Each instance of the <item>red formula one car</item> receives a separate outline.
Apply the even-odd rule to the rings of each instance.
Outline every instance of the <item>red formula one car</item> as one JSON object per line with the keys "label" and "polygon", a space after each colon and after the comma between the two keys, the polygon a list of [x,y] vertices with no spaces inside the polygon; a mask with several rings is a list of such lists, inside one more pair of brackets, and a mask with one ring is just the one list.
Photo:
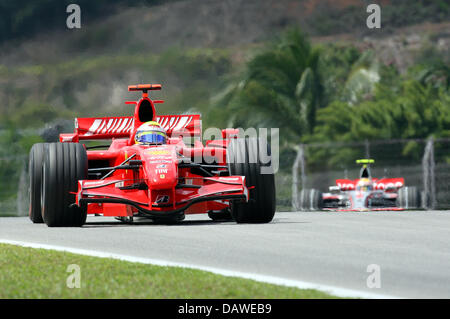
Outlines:
{"label": "red formula one car", "polygon": [[350,211],[387,210],[394,210],[415,209],[420,208],[421,199],[421,195],[416,187],[408,187],[404,186],[404,178],[386,178],[378,179],[371,176],[369,164],[375,163],[373,159],[364,159],[355,161],[362,166],[359,179],[352,180],[346,179],[336,179],[336,186],[329,186],[329,193],[323,193],[315,189],[306,189],[301,191],[300,198],[300,208],[303,210],[327,210]]}
{"label": "red formula one car", "polygon": [[[60,134],[60,143],[40,143],[33,146],[30,152],[30,204],[29,217],[35,224],[44,222],[49,226],[80,226],[85,223],[87,215],[113,216],[123,221],[131,221],[137,216],[163,222],[183,221],[185,214],[207,213],[213,220],[234,220],[239,223],[266,223],[272,221],[275,210],[275,192],[274,175],[271,166],[270,148],[267,142],[259,138],[238,138],[238,129],[222,129],[222,139],[206,141],[205,146],[201,141],[201,124],[200,115],[156,115],[155,105],[164,101],[150,99],[149,91],[162,89],[160,84],[129,86],[129,91],[142,91],[142,97],[136,102],[125,102],[135,106],[134,116],[91,118],[79,118],[75,120],[75,132],[68,134]],[[163,143],[135,143],[136,130],[143,124],[151,121],[165,130],[166,138]],[[103,140],[113,140],[109,145],[89,147],[79,142],[85,140]],[[187,138],[192,144],[184,144]]]}

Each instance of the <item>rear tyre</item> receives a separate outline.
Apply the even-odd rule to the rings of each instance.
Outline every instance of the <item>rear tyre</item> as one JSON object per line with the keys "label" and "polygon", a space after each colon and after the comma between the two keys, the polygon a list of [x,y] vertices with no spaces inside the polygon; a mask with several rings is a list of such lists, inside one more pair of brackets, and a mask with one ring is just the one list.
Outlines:
{"label": "rear tyre", "polygon": [[248,138],[231,139],[227,149],[227,161],[230,175],[236,175],[245,176],[246,185],[249,189],[249,200],[247,203],[243,202],[233,202],[231,206],[231,214],[234,220],[238,223],[268,223],[274,218],[276,202],[274,173],[271,164],[270,148],[267,142],[262,139],[246,137]]}
{"label": "rear tyre", "polygon": [[42,181],[41,204],[42,216],[45,223],[50,227],[78,227],[83,225],[86,220],[86,207],[70,207],[71,204],[75,203],[75,193],[78,189],[78,180],[87,179],[88,160],[86,151],[82,144],[74,143],[49,143],[42,168]]}
{"label": "rear tyre", "polygon": [[300,210],[305,211],[313,211],[322,210],[323,208],[323,199],[322,192],[316,189],[303,189],[300,193],[300,201],[299,199]]}
{"label": "rear tyre", "polygon": [[398,207],[406,209],[416,209],[421,207],[421,195],[417,187],[403,187],[398,190],[396,204]]}
{"label": "rear tyre", "polygon": [[30,151],[29,160],[29,176],[30,180],[29,193],[30,202],[29,211],[29,216],[30,220],[34,223],[43,223],[43,220],[41,212],[41,195],[42,173],[42,166],[44,158],[47,148],[48,143],[37,143],[33,145]]}

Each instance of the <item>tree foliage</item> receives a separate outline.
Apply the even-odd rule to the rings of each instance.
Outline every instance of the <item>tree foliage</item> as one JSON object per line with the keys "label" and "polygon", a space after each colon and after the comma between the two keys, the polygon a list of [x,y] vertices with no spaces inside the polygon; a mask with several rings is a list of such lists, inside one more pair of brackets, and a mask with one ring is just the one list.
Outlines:
{"label": "tree foliage", "polygon": [[[436,58],[425,60],[412,66],[406,74],[401,75],[394,65],[383,65],[371,51],[359,51],[349,46],[340,46],[334,45],[315,47],[299,30],[290,30],[276,42],[248,61],[246,72],[225,90],[219,104],[220,108],[233,116],[231,125],[239,127],[280,127],[281,144],[291,148],[300,143],[361,142],[374,140],[411,139],[425,139],[429,137],[450,137],[450,119],[449,68],[443,59]],[[327,150],[314,153],[313,158],[319,162],[337,162],[363,155],[350,148],[343,148],[331,156]],[[401,154],[417,158],[421,151],[416,142],[412,141],[404,144]]]}
{"label": "tree foliage", "polygon": [[263,51],[256,55],[249,61],[244,75],[224,96],[218,106],[222,107],[225,103],[228,114],[233,114],[233,125],[243,127],[249,126],[258,127],[279,127],[287,141],[292,140],[298,140],[302,135],[312,133],[315,125],[317,109],[321,106],[324,92],[319,66],[320,49],[313,47],[306,36],[297,29],[291,29],[276,41],[270,45]]}

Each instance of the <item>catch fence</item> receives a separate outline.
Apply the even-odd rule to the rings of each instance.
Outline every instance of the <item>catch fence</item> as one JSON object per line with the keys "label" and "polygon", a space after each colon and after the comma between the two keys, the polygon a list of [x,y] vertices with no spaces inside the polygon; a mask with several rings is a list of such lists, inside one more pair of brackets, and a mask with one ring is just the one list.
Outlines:
{"label": "catch fence", "polygon": [[422,207],[426,209],[450,209],[450,139],[431,139],[404,139],[351,142],[302,144],[298,145],[295,152],[285,152],[281,168],[276,178],[277,188],[277,201],[279,210],[299,210],[299,197],[301,189],[316,189],[326,192],[330,186],[335,185],[335,180],[343,178],[352,179],[358,178],[361,166],[355,163],[356,159],[371,158],[375,160],[371,167],[372,176],[376,178],[387,178],[404,177],[406,186],[416,186],[421,191]]}

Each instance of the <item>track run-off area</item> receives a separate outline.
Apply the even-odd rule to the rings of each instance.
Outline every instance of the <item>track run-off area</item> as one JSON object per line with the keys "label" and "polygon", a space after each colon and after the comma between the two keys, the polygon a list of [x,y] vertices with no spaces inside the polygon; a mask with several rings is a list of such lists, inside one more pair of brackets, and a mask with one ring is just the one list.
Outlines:
{"label": "track run-off area", "polygon": [[[450,211],[402,211],[400,212],[278,212],[270,224],[237,224],[233,222],[213,222],[205,215],[189,215],[184,221],[174,225],[155,224],[148,220],[140,220],[132,224],[124,224],[112,218],[102,217],[88,217],[87,223],[81,228],[50,228],[43,224],[32,224],[28,217],[0,217],[0,242],[61,250],[103,257],[110,257],[139,262],[197,268],[225,275],[244,277],[262,281],[304,288],[316,288],[341,296],[369,298],[450,298]],[[376,276],[378,288],[373,285],[373,276]]]}

